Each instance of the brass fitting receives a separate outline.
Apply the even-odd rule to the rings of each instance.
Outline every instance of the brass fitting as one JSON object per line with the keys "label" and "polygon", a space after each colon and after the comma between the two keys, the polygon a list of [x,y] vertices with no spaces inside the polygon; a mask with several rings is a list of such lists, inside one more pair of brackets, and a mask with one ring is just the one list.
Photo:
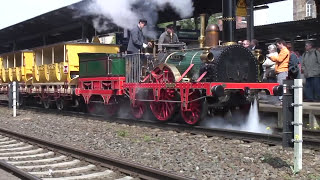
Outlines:
{"label": "brass fitting", "polygon": [[262,50],[258,49],[255,50],[251,52],[253,53],[253,54],[257,60],[260,64],[263,64],[265,60],[265,58],[262,53]]}
{"label": "brass fitting", "polygon": [[211,24],[207,26],[206,31],[205,46],[210,47],[214,47],[219,45],[219,26],[215,24]]}
{"label": "brass fitting", "polygon": [[214,61],[214,57],[212,53],[208,50],[210,50],[210,47],[205,47],[203,52],[200,56],[200,60],[201,59],[203,63],[209,63]]}
{"label": "brass fitting", "polygon": [[200,14],[200,26],[201,24],[200,31],[200,36],[199,38],[200,48],[203,48],[204,47],[205,39],[205,27],[206,21],[205,23],[206,14]]}

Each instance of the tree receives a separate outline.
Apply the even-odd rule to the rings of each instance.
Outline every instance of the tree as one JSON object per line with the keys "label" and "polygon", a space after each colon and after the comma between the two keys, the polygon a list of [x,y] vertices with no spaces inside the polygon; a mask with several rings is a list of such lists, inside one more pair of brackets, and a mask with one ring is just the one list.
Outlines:
{"label": "tree", "polygon": [[209,17],[208,22],[208,24],[218,24],[218,20],[222,17],[222,13],[215,13],[217,14],[213,14]]}

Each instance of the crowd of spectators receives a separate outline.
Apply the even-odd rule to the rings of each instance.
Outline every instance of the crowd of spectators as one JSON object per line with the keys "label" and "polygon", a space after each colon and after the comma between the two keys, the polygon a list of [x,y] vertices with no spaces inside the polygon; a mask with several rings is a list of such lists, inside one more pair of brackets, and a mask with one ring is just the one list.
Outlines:
{"label": "crowd of spectators", "polygon": [[[283,40],[280,39],[275,42],[275,44],[271,44],[267,47],[267,51],[265,52],[266,58],[262,65],[262,78],[261,78],[263,82],[277,82],[283,85],[283,80],[288,79],[295,79],[299,78],[304,79],[304,101],[311,102],[320,102],[320,48],[315,48],[313,41],[305,41],[305,47],[304,51],[301,56],[298,51],[293,51],[292,43],[287,43]],[[244,40],[238,42],[251,51],[259,48],[257,40]]]}

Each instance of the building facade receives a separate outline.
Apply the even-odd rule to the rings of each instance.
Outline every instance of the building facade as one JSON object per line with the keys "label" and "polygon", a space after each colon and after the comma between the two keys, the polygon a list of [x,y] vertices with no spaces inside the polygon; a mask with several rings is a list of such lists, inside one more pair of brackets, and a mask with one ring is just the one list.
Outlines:
{"label": "building facade", "polygon": [[315,0],[293,0],[293,17],[294,21],[299,20],[307,19],[312,18],[316,18],[316,7]]}

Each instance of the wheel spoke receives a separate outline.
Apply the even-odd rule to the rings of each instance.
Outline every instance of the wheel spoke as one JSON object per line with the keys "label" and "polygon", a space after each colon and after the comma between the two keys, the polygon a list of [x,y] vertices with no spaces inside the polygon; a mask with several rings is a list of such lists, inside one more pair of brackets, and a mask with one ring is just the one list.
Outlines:
{"label": "wheel spoke", "polygon": [[142,118],[145,111],[145,108],[143,102],[136,101],[136,104],[135,105],[131,104],[131,107],[132,113],[135,118],[140,119]]}
{"label": "wheel spoke", "polygon": [[[152,112],[158,120],[162,121],[166,121],[170,119],[174,114],[175,106],[177,104],[170,102],[151,102],[150,104],[150,108]],[[156,68],[153,72],[154,77],[151,81],[155,83],[162,83],[167,82],[165,83],[170,83],[174,82],[174,76],[170,69],[166,67],[164,67],[161,71],[160,68]],[[167,101],[171,101],[174,100],[176,94],[174,89],[161,89],[160,92],[159,100]],[[164,71],[168,71],[168,80],[165,80],[165,75]],[[152,98],[154,97],[153,92],[151,92],[150,95]]]}
{"label": "wheel spoke", "polygon": [[182,108],[181,109],[182,116],[184,120],[187,124],[194,125],[198,123],[201,119],[202,112],[204,112],[202,105],[202,100],[193,101],[193,100],[198,99],[201,95],[199,91],[198,90],[194,91],[191,91],[190,89],[188,96],[189,95],[188,100],[189,98],[188,109],[189,110],[186,110]]}

